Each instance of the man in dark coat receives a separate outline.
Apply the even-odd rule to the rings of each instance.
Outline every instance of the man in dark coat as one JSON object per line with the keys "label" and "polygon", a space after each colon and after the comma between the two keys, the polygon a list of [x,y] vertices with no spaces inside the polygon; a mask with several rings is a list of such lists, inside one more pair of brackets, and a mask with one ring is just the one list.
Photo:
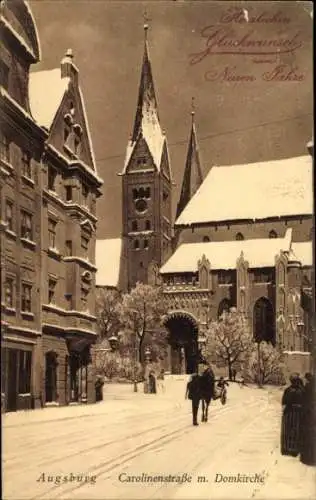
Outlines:
{"label": "man in dark coat", "polygon": [[197,418],[200,400],[201,398],[200,377],[199,375],[195,373],[196,374],[192,374],[191,378],[187,385],[185,399],[189,398],[192,402],[192,407],[193,425],[196,426],[198,425]]}

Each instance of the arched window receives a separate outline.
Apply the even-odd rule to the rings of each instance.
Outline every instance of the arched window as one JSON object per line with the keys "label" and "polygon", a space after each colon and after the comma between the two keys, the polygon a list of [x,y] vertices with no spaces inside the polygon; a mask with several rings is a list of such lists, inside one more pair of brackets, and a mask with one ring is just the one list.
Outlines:
{"label": "arched window", "polygon": [[210,238],[208,236],[204,236],[203,238],[203,242],[210,242]]}
{"label": "arched window", "polygon": [[147,230],[151,230],[151,222],[148,220],[146,220],[145,225],[145,229]]}
{"label": "arched window", "polygon": [[135,201],[138,197],[138,191],[135,187],[133,190],[133,198]]}
{"label": "arched window", "polygon": [[138,224],[136,220],[135,220],[133,221],[132,222],[132,231],[137,231],[138,229]]}
{"label": "arched window", "polygon": [[144,249],[148,249],[149,245],[149,243],[147,239],[145,239],[144,242]]}
{"label": "arched window", "polygon": [[259,298],[254,305],[253,320],[253,332],[254,338],[257,342],[263,341],[270,342],[275,345],[275,321],[273,308],[270,300],[264,297]]}
{"label": "arched window", "polygon": [[139,198],[144,198],[145,196],[145,190],[142,186],[139,190],[138,194],[139,196]]}
{"label": "arched window", "polygon": [[134,249],[137,250],[140,248],[139,241],[140,240],[135,240],[134,243]]}
{"label": "arched window", "polygon": [[225,298],[220,303],[218,309],[218,318],[220,318],[223,314],[225,312],[229,312],[232,305],[230,300]]}
{"label": "arched window", "polygon": [[271,230],[269,233],[269,237],[270,239],[275,238],[279,237],[278,236],[276,232],[277,231]]}
{"label": "arched window", "polygon": [[236,240],[239,241],[244,240],[244,237],[242,233],[240,232],[239,231],[236,235]]}
{"label": "arched window", "polygon": [[145,190],[145,196],[148,200],[150,198],[151,194],[150,187],[147,187]]}

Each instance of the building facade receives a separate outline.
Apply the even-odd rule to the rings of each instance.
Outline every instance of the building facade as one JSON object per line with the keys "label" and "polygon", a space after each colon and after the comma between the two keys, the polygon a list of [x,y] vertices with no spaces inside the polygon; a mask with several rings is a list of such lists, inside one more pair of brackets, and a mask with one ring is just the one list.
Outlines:
{"label": "building facade", "polygon": [[[313,257],[312,244],[312,157],[307,156],[249,165],[212,167],[196,194],[188,198],[175,223],[177,246],[173,255],[160,270],[163,281],[164,293],[169,309],[165,324],[170,333],[171,351],[171,372],[195,371],[199,340],[205,333],[211,320],[217,320],[224,311],[234,307],[248,320],[255,340],[270,342],[287,352],[309,352],[311,348],[311,299]],[[188,156],[186,167],[191,163]]]}
{"label": "building facade", "polygon": [[72,52],[68,51],[59,68],[48,71],[30,72],[30,66],[40,60],[39,40],[34,19],[26,1],[5,3],[1,11],[1,29],[4,42],[1,47],[1,252],[2,400],[5,411],[39,407],[46,404],[67,404],[73,402],[91,402],[95,401],[93,357],[93,346],[96,336],[95,297],[95,270],[96,199],[100,196],[101,180],[97,174],[82,92],[80,88],[78,69],[74,66]]}

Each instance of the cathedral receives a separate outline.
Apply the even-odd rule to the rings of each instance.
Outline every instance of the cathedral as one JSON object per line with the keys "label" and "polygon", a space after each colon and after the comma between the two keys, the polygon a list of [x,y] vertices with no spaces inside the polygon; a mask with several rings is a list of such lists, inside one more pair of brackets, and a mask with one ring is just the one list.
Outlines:
{"label": "cathedral", "polygon": [[169,332],[169,354],[166,367],[172,373],[195,372],[198,356],[210,321],[219,318],[224,311],[234,307],[249,320],[254,338],[259,341],[268,341],[290,353],[299,353],[306,359],[311,348],[311,319],[313,307],[312,285],[313,281],[313,218],[312,173],[313,142],[309,142],[306,156],[241,165],[213,166],[203,180],[194,112],[192,107],[192,121],[180,195],[174,222],[172,218],[171,202],[173,182],[166,136],[160,124],[147,38],[148,26],[145,26],[144,51],[135,120],[122,171],[122,238],[96,241],[97,286],[118,289],[124,291],[131,289],[138,282],[162,285],[168,309],[164,324]]}

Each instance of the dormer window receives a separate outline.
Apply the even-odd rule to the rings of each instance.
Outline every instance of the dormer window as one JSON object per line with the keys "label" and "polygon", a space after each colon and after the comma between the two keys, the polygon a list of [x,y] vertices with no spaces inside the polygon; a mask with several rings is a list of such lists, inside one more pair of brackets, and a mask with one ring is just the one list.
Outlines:
{"label": "dormer window", "polygon": [[80,152],[81,141],[82,135],[82,128],[79,124],[75,124],[73,127],[74,133],[75,133],[74,142],[74,150],[75,154],[79,154]]}
{"label": "dormer window", "polygon": [[140,166],[146,166],[147,162],[147,159],[144,157],[140,157],[142,158],[138,158],[137,161],[137,165]]}
{"label": "dormer window", "polygon": [[67,113],[64,115],[64,119],[65,123],[68,127],[69,128],[71,127],[73,120],[71,113]]}

